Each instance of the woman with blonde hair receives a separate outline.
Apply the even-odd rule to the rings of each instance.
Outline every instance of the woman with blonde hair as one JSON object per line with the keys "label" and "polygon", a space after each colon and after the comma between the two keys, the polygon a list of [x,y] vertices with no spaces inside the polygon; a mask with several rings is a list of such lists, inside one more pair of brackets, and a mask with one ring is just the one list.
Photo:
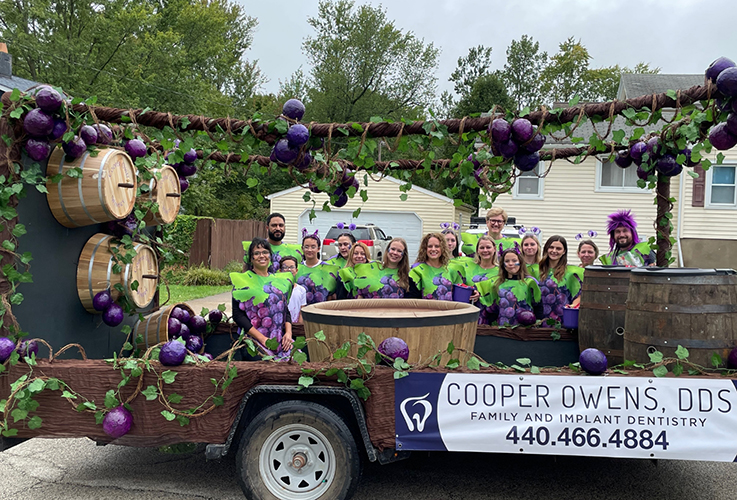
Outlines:
{"label": "woman with blonde hair", "polygon": [[499,272],[499,268],[497,264],[497,254],[496,247],[492,238],[487,235],[481,235],[476,245],[474,260],[463,266],[460,271],[464,283],[469,286],[474,286],[477,282],[495,278]]}
{"label": "woman with blonde hair", "polygon": [[344,283],[349,295],[355,298],[419,298],[419,292],[413,282],[409,277],[409,262],[406,241],[401,238],[394,238],[389,244],[383,258],[383,263],[376,262],[356,264],[351,271],[345,270],[341,274],[344,279]]}
{"label": "woman with blonde hair", "polygon": [[[522,236],[521,243],[522,253],[525,263],[528,267],[532,266],[536,266],[539,264],[541,253],[541,245],[536,235],[532,233],[527,233]],[[531,274],[536,274],[531,270],[530,268]]]}
{"label": "woman with blonde hair", "polygon": [[452,284],[462,282],[458,272],[450,269],[448,265],[451,259],[451,254],[444,236],[438,233],[429,233],[422,238],[417,259],[410,271],[410,278],[415,284],[420,292],[422,298],[441,300],[452,300]]}

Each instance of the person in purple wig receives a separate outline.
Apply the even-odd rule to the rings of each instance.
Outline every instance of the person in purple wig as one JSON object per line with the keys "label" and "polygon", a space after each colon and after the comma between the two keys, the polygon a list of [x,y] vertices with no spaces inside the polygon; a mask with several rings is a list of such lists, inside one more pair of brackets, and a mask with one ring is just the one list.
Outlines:
{"label": "person in purple wig", "polygon": [[637,232],[637,224],[631,210],[620,210],[609,215],[607,223],[607,232],[610,238],[609,243],[610,250],[608,254],[600,258],[603,264],[630,267],[655,266],[656,257],[649,244],[641,241]]}

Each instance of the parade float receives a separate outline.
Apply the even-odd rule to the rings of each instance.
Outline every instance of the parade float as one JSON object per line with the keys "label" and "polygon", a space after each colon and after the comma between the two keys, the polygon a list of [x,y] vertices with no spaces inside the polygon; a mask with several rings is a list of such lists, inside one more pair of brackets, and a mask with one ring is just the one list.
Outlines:
{"label": "parade float", "polygon": [[[737,426],[737,384],[733,382],[737,281],[734,271],[670,269],[670,178],[698,164],[708,170],[712,148],[729,149],[737,144],[737,67],[724,57],[708,68],[704,85],[630,100],[515,113],[494,109],[489,116],[442,121],[300,124],[305,107],[291,99],[277,120],[239,120],[100,107],[44,85],[26,95],[16,90],[3,94],[0,124],[0,215],[3,219],[0,362],[0,450],[34,437],[88,437],[103,445],[150,446],[205,442],[208,459],[236,455],[236,474],[247,498],[350,498],[359,482],[361,457],[384,464],[404,458],[413,450],[469,451],[692,460],[735,461],[734,439]],[[180,198],[198,167],[248,175],[249,169],[287,168],[297,184],[332,195],[328,205],[343,206],[351,196],[366,196],[356,173],[378,174],[390,170],[444,172],[487,192],[486,206],[541,159],[581,158],[608,154],[622,167],[637,163],[643,185],[656,189],[658,268],[627,270],[604,266],[586,268],[578,331],[556,323],[509,327],[477,325],[478,309],[466,304],[404,299],[329,302],[305,307],[303,335],[296,328],[294,348],[285,362],[278,362],[236,331],[220,311],[194,311],[185,304],[167,304],[157,293],[160,265],[168,250],[161,229],[177,212]],[[546,134],[570,134],[586,119],[609,127],[584,147],[542,151]],[[396,152],[411,152],[422,160],[374,161],[371,154],[379,140],[392,144]],[[428,154],[430,146],[447,142],[458,146],[452,159],[436,159]],[[639,126],[631,137],[611,129],[616,114]],[[663,108],[675,109],[673,120],[663,130],[644,131],[660,120]],[[216,339],[227,339],[221,353],[206,352]],[[273,146],[271,157],[253,154],[264,143]],[[261,361],[236,361],[244,350]]]}

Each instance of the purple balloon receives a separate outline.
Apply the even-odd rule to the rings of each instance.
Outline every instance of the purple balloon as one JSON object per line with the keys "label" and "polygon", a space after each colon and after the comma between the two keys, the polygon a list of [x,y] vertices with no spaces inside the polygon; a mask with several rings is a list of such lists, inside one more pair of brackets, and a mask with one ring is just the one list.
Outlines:
{"label": "purple balloon", "polygon": [[89,125],[85,125],[80,128],[79,134],[83,141],[84,140],[86,144],[96,144],[98,141],[98,134],[96,129]]}
{"label": "purple balloon", "polygon": [[34,108],[25,115],[23,123],[24,130],[30,135],[36,137],[44,137],[48,135],[52,132],[54,125],[53,117],[41,109],[37,108]]}
{"label": "purple balloon", "polygon": [[182,323],[178,319],[173,317],[168,318],[167,326],[169,337],[172,338],[177,336],[180,334],[181,330]]}
{"label": "purple balloon", "polygon": [[184,154],[184,162],[190,164],[194,163],[197,159],[197,152],[193,149],[191,149],[191,150]]}
{"label": "purple balloon", "polygon": [[53,118],[53,128],[49,136],[49,140],[55,141],[61,139],[68,129],[68,127],[65,120],[60,118]]}
{"label": "purple balloon", "polygon": [[181,163],[183,164],[179,164],[179,168],[178,171],[181,177],[187,177],[193,175],[197,172],[197,167],[193,164],[185,163]]}

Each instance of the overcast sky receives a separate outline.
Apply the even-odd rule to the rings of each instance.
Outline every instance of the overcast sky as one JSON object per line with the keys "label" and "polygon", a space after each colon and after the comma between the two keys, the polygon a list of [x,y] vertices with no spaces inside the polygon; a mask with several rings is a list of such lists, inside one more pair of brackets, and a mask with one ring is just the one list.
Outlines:
{"label": "overcast sky", "polygon": [[[401,0],[383,1],[357,0],[356,4],[382,5],[399,29],[413,32],[416,36],[434,44],[441,49],[437,74],[439,91],[453,89],[448,80],[459,56],[465,56],[469,48],[479,45],[493,48],[493,69],[501,69],[505,62],[505,52],[511,41],[527,34],[540,44],[540,48],[552,55],[557,52],[559,43],[572,36],[581,41],[591,54],[590,68],[615,65],[632,67],[639,62],[646,62],[670,74],[702,73],[714,59],[723,55],[737,61],[737,0]],[[310,69],[301,48],[304,38],[314,34],[306,19],[317,14],[317,0],[280,0],[276,2],[247,0],[235,0],[244,5],[246,14],[257,18],[259,23],[251,50],[245,54],[248,59],[258,59],[260,68],[269,80],[263,90],[273,93],[278,92],[279,80],[284,81],[301,66],[307,74]]]}

